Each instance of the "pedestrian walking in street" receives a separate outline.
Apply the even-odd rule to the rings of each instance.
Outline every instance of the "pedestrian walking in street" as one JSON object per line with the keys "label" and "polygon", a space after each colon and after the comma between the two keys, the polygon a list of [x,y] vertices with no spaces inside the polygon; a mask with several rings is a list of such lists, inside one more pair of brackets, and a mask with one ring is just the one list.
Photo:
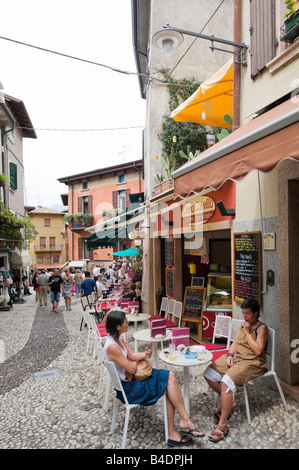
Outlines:
{"label": "pedestrian walking in street", "polygon": [[58,307],[60,299],[60,295],[62,291],[62,283],[63,281],[58,269],[54,269],[54,273],[50,276],[48,284],[49,284],[51,291],[51,301],[53,306],[52,311],[58,313]]}
{"label": "pedestrian walking in street", "polygon": [[64,298],[65,302],[66,309],[67,311],[71,311],[71,298],[73,282],[73,279],[68,268],[66,268],[64,273],[62,277],[63,280],[62,285],[62,294]]}
{"label": "pedestrian walking in street", "polygon": [[45,272],[45,269],[43,269],[41,273],[38,277],[37,279],[37,283],[39,287],[39,300],[40,306],[43,306],[43,302],[45,307],[46,305],[47,307],[47,296],[48,282],[48,278]]}
{"label": "pedestrian walking in street", "polygon": [[38,302],[39,291],[39,287],[37,281],[39,275],[38,272],[35,272],[32,279],[32,285],[35,292],[35,301]]}
{"label": "pedestrian walking in street", "polygon": [[88,271],[85,272],[85,277],[81,284],[81,297],[90,295],[91,294],[95,291],[97,296],[97,288],[96,283],[93,278],[90,277],[90,272]]}
{"label": "pedestrian walking in street", "polygon": [[76,297],[80,297],[81,281],[82,283],[83,277],[80,269],[77,269],[75,274],[74,281],[75,287],[75,291]]}

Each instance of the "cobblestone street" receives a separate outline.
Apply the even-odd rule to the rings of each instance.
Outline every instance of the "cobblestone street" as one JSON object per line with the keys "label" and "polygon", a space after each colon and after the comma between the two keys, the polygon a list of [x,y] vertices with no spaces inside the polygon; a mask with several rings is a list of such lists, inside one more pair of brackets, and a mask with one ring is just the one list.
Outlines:
{"label": "cobblestone street", "polygon": [[[86,328],[80,331],[81,313],[81,304],[78,298],[72,301],[72,311],[65,311],[61,301],[58,314],[52,313],[50,307],[38,307],[32,295],[26,297],[26,304],[14,304],[12,311],[0,313],[0,339],[4,341],[4,360],[0,365],[1,387],[0,412],[1,428],[0,449],[118,449],[121,444],[124,419],[124,408],[120,407],[115,433],[109,436],[114,391],[111,391],[108,415],[102,406],[106,380],[105,373],[102,397],[98,398],[98,387],[100,367],[92,356],[86,352]],[[299,449],[299,403],[286,396],[290,412],[286,412],[274,385],[266,388],[261,381],[263,394],[258,397],[253,386],[248,386],[252,425],[248,425],[242,392],[237,395],[238,408],[229,420],[229,435],[216,445],[206,438],[213,428],[212,414],[219,402],[213,392],[207,390],[200,368],[196,368],[195,379],[190,378],[191,416],[194,423],[207,435],[201,440],[194,440],[188,448],[184,446],[184,452],[189,449]],[[158,403],[156,424],[152,426],[150,409],[132,410],[127,438],[127,449],[170,449],[164,441],[164,432],[162,404]],[[34,381],[34,373],[57,368],[60,373],[58,377]],[[183,382],[183,374],[180,369],[174,369],[181,386]],[[128,341],[132,347],[133,325],[129,330]]]}

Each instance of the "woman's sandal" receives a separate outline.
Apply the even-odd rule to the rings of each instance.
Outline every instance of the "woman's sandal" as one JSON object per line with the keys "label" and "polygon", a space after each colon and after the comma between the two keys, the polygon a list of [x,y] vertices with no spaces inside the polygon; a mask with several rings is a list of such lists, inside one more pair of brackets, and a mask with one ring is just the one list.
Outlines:
{"label": "woman's sandal", "polygon": [[[221,426],[218,424],[217,424],[214,429],[214,430],[210,436],[209,435],[209,440],[212,442],[218,442],[221,440],[228,434],[229,430],[228,426],[227,425],[223,426]],[[217,429],[220,431],[216,432],[216,430]]]}
{"label": "woman's sandal", "polygon": [[[213,415],[213,420],[215,424],[218,424],[220,420],[221,414],[221,410],[220,408],[216,410],[215,411]],[[231,411],[227,419],[228,420],[229,420],[235,410],[237,406],[235,406]]]}

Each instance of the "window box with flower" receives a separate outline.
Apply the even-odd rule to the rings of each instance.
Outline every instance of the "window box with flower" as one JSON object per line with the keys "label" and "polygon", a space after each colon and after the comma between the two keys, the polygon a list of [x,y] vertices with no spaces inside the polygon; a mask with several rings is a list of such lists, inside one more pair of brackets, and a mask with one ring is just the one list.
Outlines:
{"label": "window box with flower", "polygon": [[136,262],[129,268],[128,273],[128,275],[131,281],[133,282],[142,281],[142,277],[143,269],[142,262]]}
{"label": "window box with flower", "polygon": [[288,11],[285,15],[285,20],[284,24],[281,28],[281,35],[280,39],[285,42],[290,42],[290,43],[294,42],[299,35],[299,15],[298,0],[294,1],[290,0],[287,0],[284,2],[287,6]]}

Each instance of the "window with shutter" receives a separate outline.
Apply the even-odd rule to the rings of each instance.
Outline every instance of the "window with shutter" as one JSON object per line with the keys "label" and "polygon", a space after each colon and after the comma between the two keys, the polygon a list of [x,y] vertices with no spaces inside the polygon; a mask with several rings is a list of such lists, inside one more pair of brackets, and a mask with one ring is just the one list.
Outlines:
{"label": "window with shutter", "polygon": [[127,189],[125,191],[126,204],[126,208],[129,207],[130,203],[130,199],[129,197],[130,191],[131,190]]}
{"label": "window with shutter", "polygon": [[275,0],[269,0],[265,1],[257,0],[250,0],[250,22],[251,44],[250,48],[251,52],[251,78],[256,77],[265,67],[267,63],[275,57]]}
{"label": "window with shutter", "polygon": [[92,214],[92,195],[89,195],[88,198],[88,213],[91,214]]}
{"label": "window with shutter", "polygon": [[78,211],[76,212],[82,212],[82,199],[83,199],[81,196],[77,198],[78,207]]}
{"label": "window with shutter", "polygon": [[18,185],[17,178],[17,165],[11,162],[9,162],[10,180],[10,189],[15,190],[17,190]]}
{"label": "window with shutter", "polygon": [[82,238],[79,238],[78,241],[78,258],[79,260],[83,258],[82,247]]}
{"label": "window with shutter", "polygon": [[118,208],[118,191],[113,191],[112,194],[112,204],[114,209]]}

